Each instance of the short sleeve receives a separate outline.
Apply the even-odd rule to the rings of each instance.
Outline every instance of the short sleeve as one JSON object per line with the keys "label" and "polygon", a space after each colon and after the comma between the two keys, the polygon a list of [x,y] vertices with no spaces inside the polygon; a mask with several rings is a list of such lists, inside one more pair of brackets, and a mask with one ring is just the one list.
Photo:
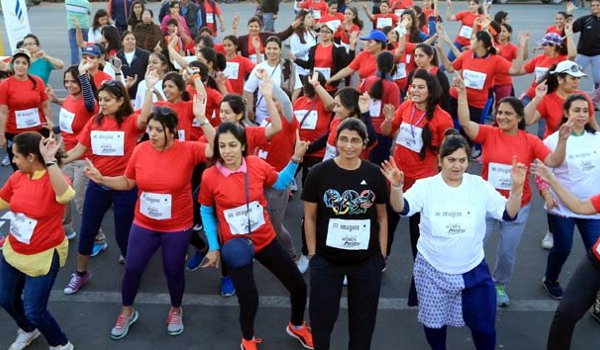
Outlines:
{"label": "short sleeve", "polygon": [[479,125],[479,128],[478,133],[474,139],[473,140],[474,142],[482,144],[485,143],[486,139],[489,137],[492,132],[494,127],[493,126],[485,125]]}
{"label": "short sleeve", "polygon": [[318,182],[319,178],[318,174],[320,169],[323,165],[320,165],[315,167],[311,168],[304,183],[303,188],[301,199],[304,201],[312,203],[318,203],[319,199],[319,184]]}
{"label": "short sleeve", "polygon": [[267,140],[266,133],[266,128],[264,127],[247,127],[246,129],[246,133],[248,140],[248,144],[252,144],[254,147],[258,147],[266,145],[269,141]]}
{"label": "short sleeve", "polygon": [[545,96],[544,96],[538,105],[536,109],[540,114],[543,120],[544,119],[548,116],[548,113],[546,103],[547,99],[547,95]]}
{"label": "short sleeve", "polygon": [[219,5],[215,2],[215,8],[216,14],[220,16],[221,14],[222,16],[222,11]]}
{"label": "short sleeve", "polygon": [[208,206],[214,206],[214,198],[213,191],[212,178],[214,175],[216,168],[213,164],[213,166],[204,171],[202,175],[201,181],[200,192],[198,197],[198,201],[201,205]]}
{"label": "short sleeve", "polygon": [[497,74],[508,74],[508,73],[512,66],[511,62],[510,62],[504,58],[498,55],[495,55],[496,59],[494,65],[496,75]]}
{"label": "short sleeve", "polygon": [[201,163],[206,161],[206,149],[208,145],[207,143],[201,142],[187,142],[184,144],[188,145],[194,164],[196,164]]}
{"label": "short sleeve", "polygon": [[15,176],[14,175],[19,173],[14,173],[8,180],[0,190],[0,198],[4,201],[8,203],[10,203],[13,193],[13,180]]}
{"label": "short sleeve", "polygon": [[[426,193],[426,188],[428,184],[423,180],[417,180],[414,185],[409,188],[404,194],[404,199],[408,203],[409,207],[409,212],[403,216],[411,216],[422,211],[424,206]],[[433,185],[430,182],[429,185]]]}
{"label": "short sleeve", "polygon": [[590,199],[592,204],[596,211],[600,213],[600,194],[594,196]]}
{"label": "short sleeve", "polygon": [[0,84],[0,105],[8,105],[8,104],[9,78],[1,83]]}
{"label": "short sleeve", "polygon": [[482,187],[480,193],[484,195],[486,199],[484,202],[486,206],[486,210],[487,216],[495,219],[501,221],[506,208],[506,198],[501,195],[490,183],[478,177],[477,179],[480,183]]}
{"label": "short sleeve", "polygon": [[536,63],[537,63],[537,57],[535,57],[524,65],[523,67],[524,71],[528,73],[532,73],[534,71]]}
{"label": "short sleeve", "polygon": [[456,14],[455,17],[457,21],[461,21],[462,23],[462,19],[465,17],[466,13],[467,12],[460,12]]}
{"label": "short sleeve", "polygon": [[465,53],[462,54],[462,55],[457,58],[457,59],[452,62],[452,67],[456,70],[461,70],[463,65],[463,58],[465,57]]}
{"label": "short sleeve", "polygon": [[46,87],[43,81],[39,78],[37,78],[36,81],[36,90],[39,92],[41,99],[42,102],[47,101],[49,98],[46,92]]}
{"label": "short sleeve", "polygon": [[396,110],[396,111],[392,120],[391,127],[392,125],[392,136],[396,133],[402,123],[403,119],[403,113],[406,108],[404,107],[408,104],[404,103]]}
{"label": "short sleeve", "polygon": [[365,51],[361,52],[358,56],[356,56],[348,66],[350,68],[355,71],[358,71],[360,67],[361,62],[365,60],[363,53],[364,52],[367,52]]}
{"label": "short sleeve", "polygon": [[252,71],[248,78],[248,79],[244,85],[244,91],[253,92],[257,90],[259,86],[259,82],[257,78],[254,73],[255,69],[259,66],[257,65]]}
{"label": "short sleeve", "polygon": [[123,175],[129,179],[136,180],[136,166],[135,166],[138,160],[140,149],[143,147],[144,143],[137,145],[132,153],[132,155],[129,159],[125,170],[125,174]]}
{"label": "short sleeve", "polygon": [[91,129],[91,124],[95,122],[95,118],[90,118],[81,131],[77,137],[77,141],[87,148],[91,148],[91,135],[90,137]]}
{"label": "short sleeve", "polygon": [[547,156],[553,152],[553,148],[552,150],[541,141],[540,139],[533,135],[529,134],[527,134],[528,138],[533,142],[533,151],[534,157],[543,161],[547,158]]}

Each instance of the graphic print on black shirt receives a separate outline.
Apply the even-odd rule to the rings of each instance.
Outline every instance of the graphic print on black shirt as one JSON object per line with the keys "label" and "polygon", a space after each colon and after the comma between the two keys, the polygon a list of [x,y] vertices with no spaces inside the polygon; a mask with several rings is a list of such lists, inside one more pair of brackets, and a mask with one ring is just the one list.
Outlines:
{"label": "graphic print on black shirt", "polygon": [[334,189],[328,189],[323,196],[323,200],[326,206],[332,209],[336,215],[357,215],[366,213],[369,208],[371,208],[375,200],[375,193],[370,190],[363,190],[360,194],[353,190],[346,190],[340,195],[338,191]]}

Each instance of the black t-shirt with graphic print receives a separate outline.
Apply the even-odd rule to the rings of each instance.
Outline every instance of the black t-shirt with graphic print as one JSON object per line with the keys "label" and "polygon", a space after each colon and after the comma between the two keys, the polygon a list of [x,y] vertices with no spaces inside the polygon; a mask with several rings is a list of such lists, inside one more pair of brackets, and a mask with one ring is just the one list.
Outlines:
{"label": "black t-shirt with graphic print", "polygon": [[389,195],[386,181],[377,166],[367,161],[363,161],[358,169],[352,170],[346,170],[339,167],[334,160],[330,159],[317,165],[312,168],[305,182],[302,197],[304,201],[318,204],[316,226],[316,253],[334,263],[339,264],[357,263],[363,261],[376,254],[380,254],[379,237],[379,226],[375,204],[385,204]]}

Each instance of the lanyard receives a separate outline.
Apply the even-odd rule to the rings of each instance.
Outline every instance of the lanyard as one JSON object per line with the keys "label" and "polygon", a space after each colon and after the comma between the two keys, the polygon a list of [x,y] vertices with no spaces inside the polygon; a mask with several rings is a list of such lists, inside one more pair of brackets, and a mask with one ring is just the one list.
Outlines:
{"label": "lanyard", "polygon": [[415,123],[413,123],[416,112],[416,107],[417,106],[413,105],[410,122],[410,126],[411,132],[413,139],[415,136],[414,127],[419,124],[423,119],[425,116],[427,112],[423,112],[422,114]]}

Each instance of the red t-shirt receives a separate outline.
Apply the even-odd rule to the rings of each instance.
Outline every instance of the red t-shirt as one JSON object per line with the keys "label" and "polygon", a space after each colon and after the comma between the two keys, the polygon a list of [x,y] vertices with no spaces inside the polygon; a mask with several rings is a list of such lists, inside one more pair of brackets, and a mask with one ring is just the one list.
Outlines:
{"label": "red t-shirt", "polygon": [[416,69],[416,65],[413,58],[415,48],[417,44],[408,42],[408,37],[405,37],[405,49],[401,56],[395,60],[396,67],[396,71],[393,77],[394,81],[401,91],[405,91],[407,89],[408,81],[408,76],[412,71]]}
{"label": "red t-shirt", "polygon": [[393,9],[405,9],[410,8],[414,6],[413,0],[391,0],[390,3],[390,7]]}
{"label": "red t-shirt", "polygon": [[[10,203],[10,210],[17,215],[23,214],[28,218],[36,221],[29,243],[18,241],[12,233],[8,237],[13,250],[18,253],[28,255],[36,254],[60,245],[66,239],[62,225],[62,220],[66,205],[56,202],[56,195],[47,172],[41,178],[34,180],[27,174],[17,171],[11,175],[0,191],[0,198],[6,202]],[[62,175],[70,185],[71,181],[67,177]]]}
{"label": "red t-shirt", "polygon": [[[318,139],[327,133],[331,119],[331,112],[327,111],[322,101],[317,96],[312,100],[305,96],[301,96],[294,102],[293,106],[295,117],[299,124],[299,131],[301,140],[312,142]],[[312,157],[323,157],[325,153],[324,148],[312,154],[308,155]]]}
{"label": "red t-shirt", "polygon": [[326,1],[322,0],[308,0],[300,3],[299,7],[304,9],[308,9],[312,10],[313,16],[317,23],[320,23],[322,17],[328,13],[328,5]]}
{"label": "red t-shirt", "polygon": [[[294,117],[290,123],[285,118],[281,118],[282,130],[280,131],[271,138],[267,144],[257,147],[255,154],[266,161],[278,171],[280,171],[289,163],[290,159],[294,153],[294,149],[296,138],[296,132],[298,129],[298,121]],[[270,118],[267,118],[265,128],[270,122]]]}
{"label": "red t-shirt", "polygon": [[[226,177],[216,166],[212,166],[203,173],[198,201],[201,205],[214,207],[218,220],[218,229],[220,240],[222,244],[233,238],[246,237],[247,216],[238,214],[246,212],[247,201],[245,190],[245,174],[241,172],[235,172]],[[250,155],[245,158],[248,180],[248,203],[253,214],[253,228],[249,237],[254,243],[256,253],[271,242],[276,236],[267,211],[267,200],[264,194],[264,189],[272,186],[278,178],[278,174],[272,166],[258,157]]]}
{"label": "red t-shirt", "polygon": [[341,42],[345,44],[349,44],[350,34],[353,32],[360,32],[361,30],[359,26],[355,24],[354,24],[348,29],[346,29],[344,24],[342,23],[337,29],[336,34],[335,32],[334,38],[339,38]]}
{"label": "red t-shirt", "polygon": [[[390,80],[384,79],[383,82],[383,92],[381,100],[372,100],[369,109],[373,125],[378,133],[381,133],[381,124],[385,118],[383,115],[383,107],[387,104],[392,104],[396,109],[400,104],[400,89],[395,83]],[[375,83],[382,79],[376,76],[372,76],[363,81],[359,88],[360,93],[368,92]]]}
{"label": "red t-shirt", "polygon": [[331,15],[327,14],[329,13],[322,14],[321,18],[319,21],[319,23],[326,23],[334,21],[339,21],[337,24],[339,25],[344,20],[344,16],[342,13],[336,12],[335,14]]}
{"label": "red t-shirt", "polygon": [[[600,212],[600,194],[596,195],[591,198],[591,202],[593,206],[597,212]],[[592,249],[593,252],[596,258],[596,259],[600,260],[600,237],[596,242]]]}
{"label": "red t-shirt", "polygon": [[213,9],[211,5],[207,0],[205,3],[204,1],[204,6],[206,15],[206,19],[207,23],[203,24],[203,25],[208,27],[211,31],[213,36],[217,36],[218,35],[215,24],[218,20],[218,16],[222,16],[222,12],[219,5],[215,2],[213,2],[215,7],[214,11],[213,13]]}
{"label": "red t-shirt", "polygon": [[238,95],[243,95],[243,88],[246,76],[251,73],[255,65],[251,60],[245,57],[237,55],[230,59],[227,60],[227,66],[224,73],[227,77],[232,89],[230,92],[240,94]]}
{"label": "red t-shirt", "polygon": [[[482,158],[483,164],[481,176],[493,185],[504,197],[508,198],[511,186],[511,176],[510,172],[512,165],[513,156],[517,156],[517,162],[529,165],[536,159],[545,160],[548,155],[552,152],[538,137],[521,130],[518,131],[516,135],[509,135],[504,132],[500,128],[488,125],[480,125],[478,134],[473,141],[482,145]],[[525,181],[523,191],[523,195],[521,205],[525,205],[530,203],[532,195],[529,181]]]}
{"label": "red t-shirt", "polygon": [[32,79],[35,80],[35,89],[33,82],[29,79],[21,81],[12,76],[0,83],[0,105],[4,105],[8,106],[8,112],[5,132],[14,134],[21,133],[28,131],[36,131],[42,129],[42,123],[46,123],[47,120],[41,108],[43,102],[48,100],[43,81],[39,77],[31,75]]}
{"label": "red t-shirt", "polygon": [[[537,107],[537,110],[546,122],[546,130],[544,137],[544,139],[559,129],[564,115],[563,111],[563,107],[565,100],[560,97],[556,92],[544,96]],[[595,108],[594,110],[594,105],[589,95],[585,92],[577,90],[571,94],[580,94],[586,97],[588,101],[590,119],[594,118]]]}
{"label": "red t-shirt", "polygon": [[[321,43],[317,44],[315,49],[314,66],[314,70],[318,70],[322,72],[320,73],[328,72],[330,75],[324,74],[325,79],[329,79],[333,74],[333,55],[334,43],[326,47]],[[325,89],[329,91],[334,91],[336,88],[329,84],[326,84]]]}
{"label": "red t-shirt", "polygon": [[191,178],[194,167],[199,163],[206,161],[205,155],[206,143],[196,142],[185,142],[175,141],[171,148],[165,151],[157,151],[150,141],[145,141],[135,147],[127,165],[125,172],[126,177],[136,181],[139,196],[136,205],[134,223],[147,229],[165,232],[172,232],[185,230],[191,228],[193,224],[193,204],[191,184]]}
{"label": "red t-shirt", "polygon": [[[484,108],[489,96],[489,91],[494,81],[494,77],[499,74],[507,74],[511,67],[511,63],[505,59],[498,55],[490,54],[484,57],[474,57],[474,51],[468,50],[455,60],[452,64],[455,70],[462,70],[462,76],[465,83],[469,105],[478,108]],[[451,88],[450,95],[457,100],[458,96],[456,88]]]}
{"label": "red t-shirt", "polygon": [[194,118],[193,111],[193,101],[181,101],[177,103],[173,103],[166,101],[158,101],[154,103],[154,106],[165,106],[170,108],[176,113],[178,120],[177,128],[178,130],[178,136],[180,141],[187,141],[194,140],[194,133],[192,129],[192,123]]}
{"label": "red t-shirt", "polygon": [[561,55],[554,57],[550,57],[544,54],[542,54],[535,57],[526,63],[522,68],[528,73],[534,73],[535,71],[535,76],[534,80],[528,89],[526,95],[533,99],[535,96],[535,90],[538,84],[537,81],[541,79],[548,71],[553,65],[557,64],[562,61],[567,60],[567,55]]}
{"label": "red t-shirt", "polygon": [[[516,59],[518,47],[509,41],[507,44],[496,43],[495,46],[498,51],[498,55],[499,55],[505,59],[510,62],[514,61]],[[506,74],[500,74],[495,76],[494,81],[494,86],[503,85],[513,85],[513,80],[511,76]]]}
{"label": "red t-shirt", "polygon": [[468,11],[464,11],[456,14],[455,16],[456,20],[461,22],[461,26],[459,30],[459,33],[455,40],[458,43],[464,47],[470,45],[471,35],[475,29],[476,31],[475,24],[475,20],[483,16],[481,15],[472,13]]}
{"label": "red t-shirt", "polygon": [[367,51],[360,52],[348,66],[350,68],[354,70],[354,71],[358,71],[359,79],[363,80],[375,74],[377,69],[376,62],[376,56],[371,53]]}
{"label": "red t-shirt", "polygon": [[96,89],[99,89],[104,81],[114,80],[113,79],[113,78],[105,72],[98,70],[98,72],[94,75],[92,77]]}
{"label": "red t-shirt", "polygon": [[[392,13],[388,14],[374,14],[375,20],[373,21],[376,29],[380,30],[387,26],[390,26],[395,27],[398,21],[398,17],[395,14]],[[390,23],[390,19],[391,21],[391,26]]]}
{"label": "red t-shirt", "polygon": [[100,125],[96,120],[98,118],[90,118],[77,138],[78,142],[92,151],[90,158],[94,165],[100,172],[103,176],[118,176],[123,175],[129,159],[139,137],[144,131],[137,128],[137,120],[140,115],[136,113],[125,118],[119,128],[115,118],[110,116],[104,116]]}
{"label": "red t-shirt", "polygon": [[431,132],[432,136],[432,140],[431,145],[437,149],[441,144],[444,138],[444,134],[447,129],[454,127],[452,117],[445,111],[441,107],[437,106],[433,113],[433,117],[429,122],[423,111],[417,109],[413,101],[407,100],[400,105],[396,112],[392,121],[392,135],[396,135],[395,140],[395,146],[393,156],[396,163],[404,173],[405,177],[405,190],[411,187],[416,180],[432,176],[438,173],[438,169],[437,152],[432,151],[430,148],[426,148],[425,158],[421,159],[420,154],[420,150],[424,147],[422,141],[422,134],[423,128],[427,125]]}
{"label": "red t-shirt", "polygon": [[[89,120],[97,114],[99,110],[97,103],[96,102],[94,112],[88,112],[84,105],[84,101],[82,97],[76,100],[73,99],[71,95],[68,95],[63,104],[59,116],[59,124],[61,132],[61,136],[66,150],[68,151],[76,146],[78,142],[77,137]],[[87,149],[81,159],[89,158],[91,155],[91,150]]]}

